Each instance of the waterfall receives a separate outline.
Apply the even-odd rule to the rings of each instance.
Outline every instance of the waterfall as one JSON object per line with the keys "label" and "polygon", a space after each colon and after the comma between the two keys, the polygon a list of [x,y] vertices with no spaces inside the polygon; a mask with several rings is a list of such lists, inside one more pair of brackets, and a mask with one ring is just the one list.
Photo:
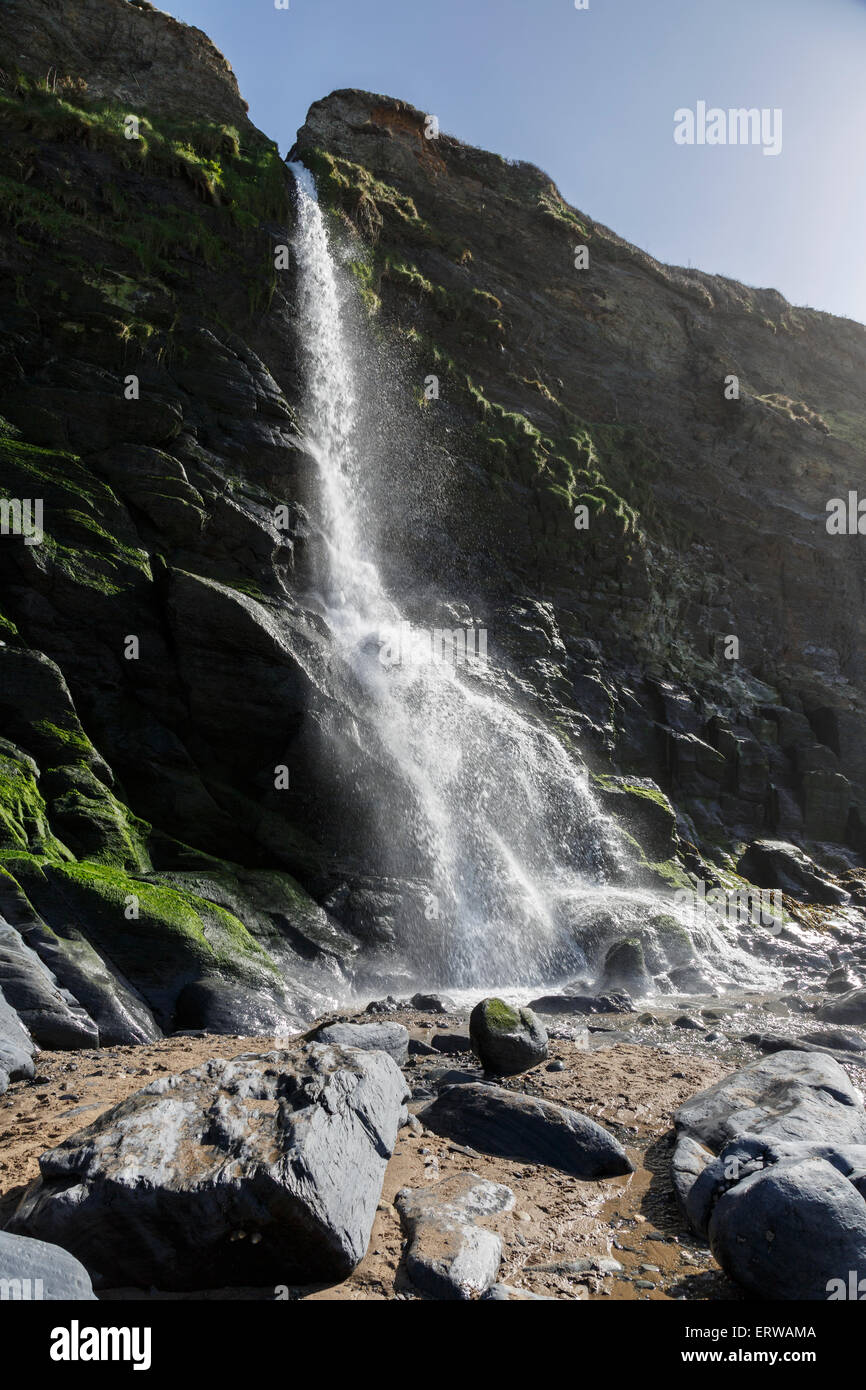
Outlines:
{"label": "waterfall", "polygon": [[[303,426],[306,446],[318,469],[325,553],[320,580],[323,611],[331,633],[331,658],[361,691],[379,756],[392,770],[402,799],[391,821],[405,838],[402,859],[415,864],[426,889],[424,912],[406,911],[398,943],[403,967],[419,984],[452,987],[530,986],[565,978],[594,965],[583,950],[600,903],[628,935],[627,920],[669,907],[646,894],[622,895],[604,887],[605,865],[611,857],[610,826],[596,807],[582,771],[545,725],[516,710],[506,697],[503,676],[483,659],[478,641],[465,661],[430,659],[435,638],[408,623],[384,585],[367,537],[375,530],[365,512],[366,462],[359,449],[359,389],[353,364],[353,342],[346,323],[346,289],[333,258],[312,174],[296,163],[297,225],[294,242],[299,282],[299,324],[306,396]],[[368,807],[372,835],[377,819],[374,805]]]}

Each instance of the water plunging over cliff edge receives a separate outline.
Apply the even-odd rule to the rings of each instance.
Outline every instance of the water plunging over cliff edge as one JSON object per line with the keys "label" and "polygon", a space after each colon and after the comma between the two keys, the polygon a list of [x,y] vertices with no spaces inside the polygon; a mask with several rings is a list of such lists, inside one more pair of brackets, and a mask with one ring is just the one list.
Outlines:
{"label": "water plunging over cliff edge", "polygon": [[[505,699],[495,670],[480,662],[386,661],[383,652],[405,650],[412,631],[382,583],[375,556],[366,549],[366,458],[359,456],[357,387],[345,310],[346,287],[334,261],[312,174],[301,164],[292,164],[299,206],[294,245],[299,277],[299,319],[306,388],[305,443],[318,468],[326,558],[318,579],[324,613],[332,635],[333,661],[350,671],[366,702],[380,757],[395,770],[403,801],[398,821],[427,889],[424,915],[408,913],[399,946],[402,967],[420,984],[453,987],[538,985],[595,970],[611,937],[599,924],[599,914],[621,938],[672,906],[648,893],[627,894],[605,886],[605,867],[615,852],[610,825],[595,805],[585,779],[557,738],[542,724],[517,712]],[[709,926],[695,943],[731,977],[752,983],[766,977],[766,970]],[[376,834],[376,807],[368,806],[371,835]]]}

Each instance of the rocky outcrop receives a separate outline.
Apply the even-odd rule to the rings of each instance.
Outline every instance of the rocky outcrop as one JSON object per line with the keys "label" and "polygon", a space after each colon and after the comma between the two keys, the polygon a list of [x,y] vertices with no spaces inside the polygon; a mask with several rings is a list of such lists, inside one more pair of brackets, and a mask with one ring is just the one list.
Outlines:
{"label": "rocky outcrop", "polygon": [[295,1051],[212,1061],[200,1068],[156,1082],[100,1116],[95,1123],[40,1158],[41,1176],[24,1195],[8,1228],[14,1233],[55,1241],[81,1260],[102,1285],[186,1289],[341,1280],[355,1267],[365,1252],[407,1091],[400,1071],[385,1053],[335,1048],[313,1043]]}

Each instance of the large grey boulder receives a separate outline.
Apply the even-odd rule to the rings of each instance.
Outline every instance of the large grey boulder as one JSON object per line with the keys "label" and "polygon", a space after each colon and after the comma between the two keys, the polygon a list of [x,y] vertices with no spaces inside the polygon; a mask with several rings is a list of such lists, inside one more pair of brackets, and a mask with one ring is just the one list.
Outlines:
{"label": "large grey boulder", "polygon": [[96,1301],[89,1275],[83,1265],[64,1249],[45,1242],[0,1231],[0,1300],[35,1301]]}
{"label": "large grey boulder", "polygon": [[11,1080],[30,1079],[36,1074],[33,1057],[37,1049],[33,1040],[17,1014],[7,1002],[0,988],[0,1095],[6,1090]]}
{"label": "large grey boulder", "polygon": [[783,1161],[756,1171],[729,1188],[714,1205],[708,1227],[712,1253],[726,1273],[750,1293],[764,1299],[826,1301],[838,1280],[848,1281],[849,1271],[866,1272],[866,1202],[852,1183],[824,1158],[809,1158]]}
{"label": "large grey boulder", "polygon": [[633,1166],[622,1146],[608,1131],[586,1116],[560,1105],[483,1083],[471,1083],[449,1086],[418,1112],[422,1123],[433,1131],[479,1150],[501,1156],[554,1167],[582,1179],[610,1177],[631,1173]]}
{"label": "large grey boulder", "polygon": [[469,1021],[469,1031],[473,1049],[487,1071],[497,1075],[510,1075],[525,1071],[545,1060],[548,1054],[548,1038],[546,1030],[534,1013],[529,1008],[513,1008],[497,997],[481,1000],[473,1009]]}
{"label": "large grey boulder", "polygon": [[747,1133],[766,1138],[849,1144],[866,1143],[866,1116],[861,1096],[837,1061],[821,1052],[781,1051],[755,1062],[690,1098],[678,1109],[674,1117],[676,1127],[716,1151],[733,1139]]}
{"label": "large grey boulder", "polygon": [[41,1177],[27,1189],[8,1227],[12,1231],[60,1243],[82,1261],[102,1285],[183,1289],[328,1281],[344,1279],[364,1256],[407,1091],[401,1072],[387,1054],[308,1043],[293,1050],[213,1060],[186,1073],[161,1079],[119,1104],[40,1159]]}
{"label": "large grey boulder", "polygon": [[404,1065],[408,1056],[409,1032],[402,1024],[391,1022],[366,1024],[336,1023],[317,1028],[311,1036],[317,1041],[334,1046],[384,1051],[400,1066]]}
{"label": "large grey boulder", "polygon": [[473,1172],[451,1174],[432,1188],[399,1191],[395,1203],[409,1240],[405,1255],[406,1272],[419,1291],[440,1299],[465,1299],[484,1292],[494,1283],[501,1263],[502,1243],[498,1234],[478,1224],[478,1219],[510,1210],[514,1204],[514,1195],[508,1187],[481,1178]]}
{"label": "large grey boulder", "polygon": [[96,1047],[100,1038],[96,1025],[69,992],[60,988],[53,974],[26,943],[16,929],[0,917],[0,987],[7,1002],[39,1045],[46,1048],[69,1049]]}

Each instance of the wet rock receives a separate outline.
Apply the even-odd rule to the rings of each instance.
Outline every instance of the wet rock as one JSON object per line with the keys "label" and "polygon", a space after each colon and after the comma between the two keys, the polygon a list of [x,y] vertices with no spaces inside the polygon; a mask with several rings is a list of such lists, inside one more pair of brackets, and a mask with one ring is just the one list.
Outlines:
{"label": "wet rock", "polygon": [[501,1262],[502,1244],[499,1235],[478,1224],[478,1219],[510,1210],[515,1202],[510,1188],[483,1179],[473,1172],[451,1174],[433,1187],[418,1190],[403,1189],[394,1200],[409,1241],[405,1256],[405,1266],[408,1276],[420,1291],[439,1299],[464,1299],[487,1290],[494,1282]]}
{"label": "wet rock", "polygon": [[650,990],[652,983],[646,964],[642,943],[638,937],[623,940],[611,945],[606,954],[599,985],[600,991],[609,991],[621,988],[633,995],[642,996]]}
{"label": "wet rock", "polygon": [[601,1013],[627,1013],[634,1012],[634,1007],[630,996],[624,991],[617,991],[610,994],[563,993],[546,995],[532,1001],[529,1006],[535,1012],[550,1015],[583,1015]]}
{"label": "wet rock", "polygon": [[293,1050],[215,1060],[181,1075],[162,1078],[101,1115],[93,1124],[40,1157],[41,1177],[27,1189],[9,1225],[11,1231],[61,1243],[107,1285],[179,1290],[345,1279],[365,1252],[407,1092],[401,1071],[387,1054],[308,1043]]}
{"label": "wet rock", "polygon": [[469,1022],[470,1036],[474,1050],[488,1072],[498,1075],[510,1075],[525,1071],[545,1060],[548,1054],[547,1032],[535,1014],[528,1008],[512,1008],[499,999],[489,998],[479,1002],[472,1011]]}
{"label": "wet rock", "polygon": [[781,1051],[753,1063],[687,1100],[674,1115],[676,1128],[716,1150],[745,1132],[766,1138],[843,1143],[866,1143],[866,1119],[862,1098],[838,1062],[823,1054],[795,1051]]}
{"label": "wet rock", "polygon": [[409,1032],[401,1023],[383,1023],[365,1024],[335,1023],[322,1026],[308,1035],[311,1040],[338,1047],[385,1051],[400,1067],[405,1064],[409,1051]]}
{"label": "wet rock", "polygon": [[200,1028],[209,1033],[233,1036],[264,1036],[298,1031],[300,1021],[285,987],[275,977],[270,994],[252,984],[214,974],[209,974],[184,986],[177,998],[174,1022],[176,1028]]}
{"label": "wet rock", "polygon": [[2,990],[0,990],[0,1095],[6,1090],[10,1081],[32,1078],[35,1074],[34,1055],[37,1049],[33,1040],[17,1014],[5,1000]]}
{"label": "wet rock", "polygon": [[419,1011],[436,1014],[452,1014],[456,1012],[457,1006],[454,1000],[447,996],[435,994],[417,993],[409,1000],[411,1007]]}
{"label": "wet rock", "polygon": [[69,993],[58,987],[55,977],[13,927],[0,918],[0,985],[7,1004],[15,1011],[21,1022],[40,1046],[48,1048],[88,1048],[98,1045],[99,1037],[96,1025]]}
{"label": "wet rock", "polygon": [[371,1014],[386,1014],[396,1012],[401,1007],[395,996],[389,995],[381,999],[369,1001],[363,1012]]}
{"label": "wet rock", "polygon": [[682,1015],[673,1020],[673,1026],[685,1030],[705,1031],[700,1023],[696,1020],[687,1015]]}
{"label": "wet rock", "polygon": [[410,1037],[408,1045],[408,1052],[410,1057],[433,1056],[438,1055],[438,1050],[431,1044],[421,1039],[414,1038]]}
{"label": "wet rock", "polygon": [[832,905],[849,902],[850,895],[821,874],[814,862],[798,847],[783,841],[767,840],[756,840],[749,846],[737,864],[738,872],[761,888],[777,889],[799,899]]}
{"label": "wet rock", "polygon": [[633,1166],[621,1144],[604,1128],[586,1116],[560,1105],[493,1086],[475,1083],[449,1087],[418,1114],[426,1128],[479,1150],[500,1156],[546,1165],[585,1179],[619,1176],[633,1171]]}
{"label": "wet rock", "polygon": [[95,1301],[91,1280],[85,1267],[63,1248],[42,1241],[12,1234],[7,1231],[0,1231],[0,1282],[4,1289],[3,1298],[31,1301]]}
{"label": "wet rock", "polygon": [[838,994],[847,993],[859,987],[861,982],[853,976],[848,967],[840,966],[829,973],[825,982],[825,988],[828,992]]}
{"label": "wet rock", "polygon": [[823,1004],[817,1009],[817,1018],[822,1021],[838,1023],[866,1024],[866,988],[860,987],[853,990]]}

